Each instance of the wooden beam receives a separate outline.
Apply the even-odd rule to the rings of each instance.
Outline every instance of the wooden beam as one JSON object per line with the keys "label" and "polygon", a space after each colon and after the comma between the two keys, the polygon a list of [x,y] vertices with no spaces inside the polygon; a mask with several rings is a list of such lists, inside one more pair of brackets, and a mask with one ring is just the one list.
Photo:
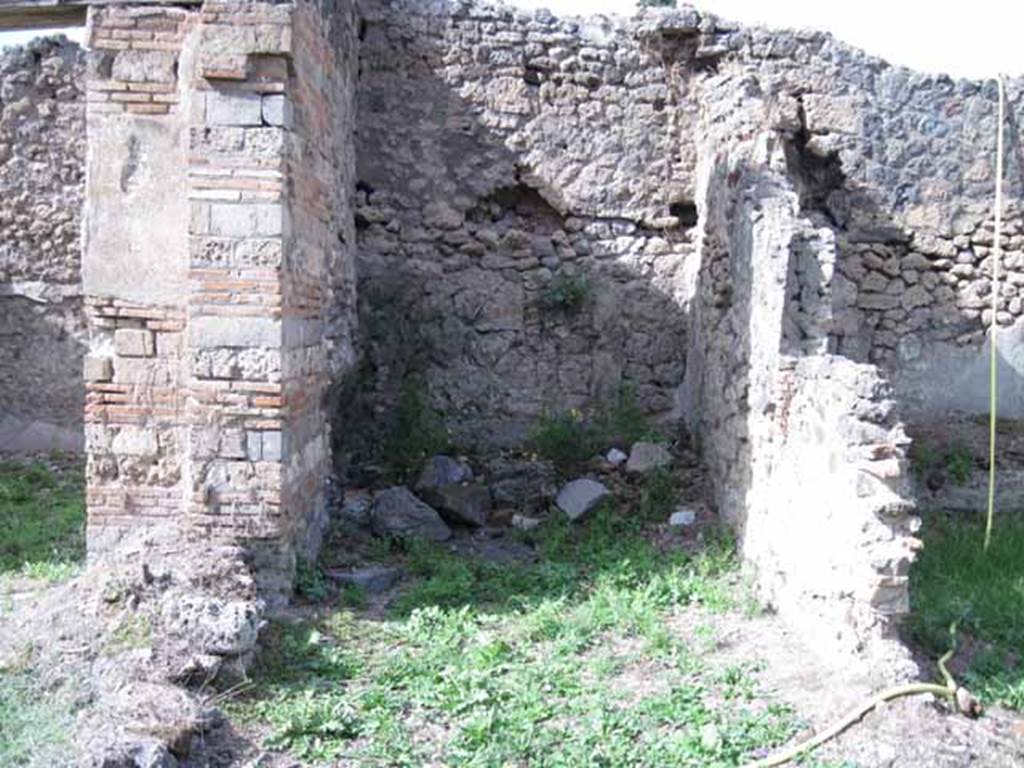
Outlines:
{"label": "wooden beam", "polygon": [[83,26],[86,21],[87,8],[91,5],[199,5],[203,0],[0,0],[0,31],[54,27]]}
{"label": "wooden beam", "polygon": [[80,26],[85,24],[87,7],[84,3],[72,2],[63,2],[59,0],[0,0],[0,31],[54,27]]}

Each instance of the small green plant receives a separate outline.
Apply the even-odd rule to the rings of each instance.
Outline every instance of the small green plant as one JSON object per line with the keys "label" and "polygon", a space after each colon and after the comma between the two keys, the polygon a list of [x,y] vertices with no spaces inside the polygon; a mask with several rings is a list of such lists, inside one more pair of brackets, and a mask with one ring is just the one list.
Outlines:
{"label": "small green plant", "polygon": [[612,402],[598,404],[589,419],[579,408],[556,414],[546,413],[539,418],[529,433],[528,444],[539,456],[553,462],[561,471],[565,472],[612,446],[620,445],[626,448],[638,441],[661,439],[656,430],[652,428],[637,402],[633,388],[627,385],[622,387]]}
{"label": "small green plant", "polygon": [[590,287],[586,277],[562,274],[552,280],[543,290],[540,296],[540,306],[549,311],[560,311],[570,315],[579,311],[586,302],[590,294]]}
{"label": "small green plant", "polygon": [[300,692],[282,692],[255,705],[252,714],[265,720],[271,726],[271,732],[265,741],[265,746],[272,749],[286,749],[299,759],[330,760],[338,756],[350,740],[359,735],[361,727],[360,719],[343,694],[308,689]]}
{"label": "small green plant", "polygon": [[543,415],[536,423],[530,432],[528,440],[530,447],[541,457],[553,462],[559,469],[566,471],[591,457],[596,447],[597,442],[593,429],[586,422],[581,411],[574,409],[564,413],[553,415]]}
{"label": "small green plant", "polygon": [[316,562],[305,558],[298,558],[296,565],[294,584],[295,592],[304,599],[314,602],[320,602],[326,599],[328,592],[327,584],[322,570]]}
{"label": "small green plant", "polygon": [[106,639],[104,646],[104,650],[107,655],[114,655],[120,652],[148,647],[152,642],[152,627],[149,617],[143,614],[129,613],[123,616],[115,628]]}
{"label": "small green plant", "polygon": [[433,455],[446,452],[450,447],[449,436],[439,415],[427,403],[423,382],[416,376],[406,381],[401,389],[392,422],[384,441],[384,458],[402,481],[416,471],[424,460]]}
{"label": "small green plant", "polygon": [[967,482],[975,465],[974,457],[967,447],[958,443],[948,450],[945,457],[945,466],[947,475],[954,484],[961,485]]}
{"label": "small green plant", "polygon": [[443,315],[424,298],[428,294],[425,277],[414,273],[398,272],[361,281],[357,306],[361,331],[361,355],[356,367],[333,382],[326,396],[325,407],[331,418],[332,450],[337,474],[342,475],[353,465],[380,465],[394,469],[395,479],[401,481],[407,466],[435,446],[448,444],[438,416],[428,408],[424,381],[438,347]]}
{"label": "small green plant", "polygon": [[665,468],[658,468],[649,474],[645,479],[637,505],[637,513],[640,518],[646,521],[664,522],[671,514],[675,508],[679,493],[677,477],[669,470]]}
{"label": "small green plant", "polygon": [[622,384],[611,403],[603,403],[597,410],[594,418],[595,430],[605,444],[619,444],[626,448],[640,440],[660,441],[664,438],[651,424],[637,400],[635,388],[629,384]]}
{"label": "small green plant", "polygon": [[355,584],[347,584],[340,590],[339,597],[340,604],[353,609],[360,609],[365,607],[367,603],[367,597],[365,589]]}
{"label": "small green plant", "polygon": [[974,457],[969,448],[960,442],[944,449],[940,449],[926,443],[914,443],[910,451],[911,467],[914,474],[924,481],[932,484],[941,485],[947,480],[957,485],[962,485],[968,481],[975,466]]}
{"label": "small green plant", "polygon": [[354,660],[339,643],[332,640],[316,627],[303,623],[298,624],[272,623],[261,636],[261,651],[257,661],[257,669],[265,684],[270,688],[301,681],[305,683],[336,683],[350,678],[358,668]]}

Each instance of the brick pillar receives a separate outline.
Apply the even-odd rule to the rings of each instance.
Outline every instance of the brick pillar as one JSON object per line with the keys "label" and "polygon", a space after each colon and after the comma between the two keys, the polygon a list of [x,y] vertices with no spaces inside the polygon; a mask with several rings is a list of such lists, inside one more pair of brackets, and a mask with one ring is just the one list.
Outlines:
{"label": "brick pillar", "polygon": [[[335,83],[328,72],[309,85],[300,82],[335,64],[317,4],[208,3],[194,10],[133,8],[94,9],[90,15],[93,44],[104,58],[95,69],[89,92],[103,95],[90,109],[87,266],[111,279],[86,281],[93,314],[94,353],[87,366],[101,380],[90,384],[90,542],[101,548],[118,530],[169,517],[184,534],[248,542],[269,595],[286,593],[297,553],[314,554],[325,517],[324,486],[330,464],[328,429],[321,407],[331,368],[322,323],[332,301],[328,265],[334,263],[332,217],[338,181],[334,154],[335,113],[345,102],[317,89]],[[123,470],[132,455],[144,456],[150,467],[142,489],[130,484]],[[132,53],[141,30],[153,27],[160,57]],[[296,25],[317,61],[292,50]],[[130,429],[119,422],[111,400],[129,405]],[[120,222],[116,236],[92,236],[113,218]]]}
{"label": "brick pillar", "polygon": [[180,517],[185,509],[184,459],[188,452],[186,403],[188,382],[185,359],[187,225],[188,217],[185,174],[187,107],[181,98],[188,88],[180,78],[181,58],[195,23],[194,15],[177,8],[118,7],[91,8],[89,19],[90,46],[87,94],[86,208],[83,259],[83,281],[91,350],[85,361],[88,537],[91,552],[110,546],[127,528]]}

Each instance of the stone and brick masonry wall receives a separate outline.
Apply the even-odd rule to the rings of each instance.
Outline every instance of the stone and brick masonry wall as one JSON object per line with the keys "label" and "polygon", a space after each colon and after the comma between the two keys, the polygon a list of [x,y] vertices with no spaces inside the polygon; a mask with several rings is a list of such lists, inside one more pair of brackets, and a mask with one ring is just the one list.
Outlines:
{"label": "stone and brick masonry wall", "polygon": [[[394,393],[394,379],[418,373],[460,443],[514,443],[543,411],[585,406],[630,384],[647,412],[691,425],[715,475],[720,511],[738,530],[769,598],[833,647],[863,648],[890,634],[906,605],[906,572],[915,544],[904,476],[903,413],[925,420],[953,409],[983,411],[995,88],[895,69],[820,34],[742,29],[688,9],[643,13],[633,20],[566,21],[485,4],[379,0],[362,6],[325,1],[299,4],[219,3],[179,6],[104,5],[92,8],[83,281],[89,328],[86,419],[91,546],[102,549],[127,526],[170,518],[187,532],[250,541],[280,591],[297,552],[316,548],[329,456],[324,393],[361,358],[371,362],[362,384],[371,394]],[[24,265],[43,265],[42,282],[74,285],[74,267],[42,255],[71,249],[74,221],[51,201],[75,198],[75,150],[66,149],[67,184],[35,184],[0,215],[25,246],[3,246],[6,287],[39,281]],[[53,48],[25,64],[40,96],[20,97],[26,79],[5,63],[0,127],[30,140],[0,144],[13,160],[2,173],[37,173],[33,109],[52,110],[73,129],[75,56]],[[1007,415],[1024,403],[1020,159],[1012,140],[1004,297],[998,312]],[[409,330],[419,370],[402,369],[391,341]],[[18,403],[27,377],[4,368],[5,396]],[[1024,121],[1021,80],[1008,84],[1014,126]],[[575,306],[558,306],[559,287],[585,285]],[[33,204],[59,227],[38,228],[23,209]],[[358,275],[361,326],[354,340]]]}
{"label": "stone and brick masonry wall", "polygon": [[333,220],[346,187],[341,177],[344,114],[350,110],[352,49],[328,47],[328,40],[344,40],[354,21],[348,4],[206,3],[191,9],[120,6],[90,10],[89,159],[87,230],[84,270],[92,336],[86,367],[88,380],[87,430],[90,547],[96,551],[110,545],[126,527],[158,521],[180,525],[182,534],[248,542],[268,595],[287,593],[296,555],[315,550],[324,521],[324,492],[329,456],[326,420],[320,408],[329,377],[349,362],[329,347],[321,318],[337,316],[328,269],[345,272],[351,253],[339,247]]}
{"label": "stone and brick masonry wall", "polygon": [[782,133],[765,132],[710,153],[702,196],[701,264],[693,306],[686,411],[716,482],[720,515],[739,533],[746,559],[755,566],[761,593],[827,655],[857,653],[872,656],[886,675],[905,669],[900,647],[888,642],[909,606],[906,578],[914,550],[912,510],[903,473],[906,439],[887,385],[875,367],[829,353],[823,345],[797,344],[786,334],[801,273],[827,272],[835,257],[834,237],[802,212],[798,191],[786,163]]}
{"label": "stone and brick masonry wall", "polygon": [[84,392],[80,375],[87,334],[82,309],[79,230],[84,184],[84,54],[79,45],[51,37],[0,53],[0,451],[81,450]]}
{"label": "stone and brick masonry wall", "polygon": [[178,65],[186,40],[194,28],[194,19],[185,9],[123,7],[91,9],[89,23],[89,71],[86,82],[87,102],[86,216],[82,270],[90,341],[85,361],[88,534],[90,551],[102,551],[131,527],[182,518],[186,510],[188,441],[186,344],[186,242],[187,200],[185,196],[184,135],[188,104],[183,105],[184,85]]}

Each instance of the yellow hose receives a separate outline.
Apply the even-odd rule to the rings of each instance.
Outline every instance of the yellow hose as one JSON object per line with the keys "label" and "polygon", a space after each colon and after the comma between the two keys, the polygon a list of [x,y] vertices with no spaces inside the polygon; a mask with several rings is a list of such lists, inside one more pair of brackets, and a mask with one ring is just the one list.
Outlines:
{"label": "yellow hose", "polygon": [[947,664],[956,651],[956,640],[957,622],[950,626],[951,647],[938,659],[938,666],[944,681],[942,685],[931,683],[913,683],[895,686],[884,690],[857,706],[842,718],[825,730],[799,743],[758,761],[749,763],[743,768],[776,768],[797,759],[838,736],[882,703],[906,696],[924,694],[930,694],[951,699],[958,711],[972,717],[980,713],[980,704],[967,690],[959,686],[948,669]]}
{"label": "yellow hose", "polygon": [[996,165],[995,204],[995,221],[994,244],[992,262],[992,306],[990,322],[990,392],[989,468],[987,510],[984,543],[984,550],[987,551],[990,545],[994,514],[997,407],[997,318],[999,295],[999,265],[1001,258],[1002,232],[1004,131],[1005,119],[1005,87],[1002,75],[997,75],[998,98],[997,150]]}

